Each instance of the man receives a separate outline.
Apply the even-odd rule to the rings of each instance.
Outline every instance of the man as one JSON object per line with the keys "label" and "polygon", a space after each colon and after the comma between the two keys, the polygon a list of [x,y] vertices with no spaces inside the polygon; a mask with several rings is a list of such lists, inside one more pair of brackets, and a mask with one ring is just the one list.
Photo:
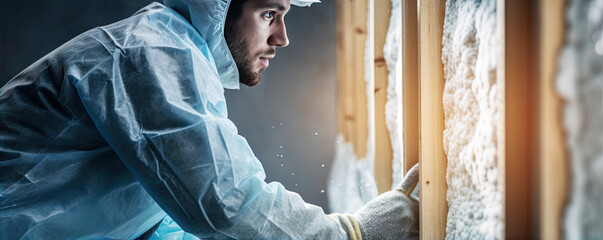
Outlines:
{"label": "man", "polygon": [[186,231],[200,238],[225,239],[230,238],[251,239],[375,239],[416,237],[418,229],[417,202],[408,198],[418,179],[416,169],[410,172],[400,189],[383,194],[353,215],[325,215],[321,208],[305,203],[297,193],[286,191],[280,183],[264,183],[265,174],[260,163],[228,117],[222,88],[238,88],[239,81],[250,86],[259,83],[261,72],[275,55],[275,49],[288,45],[284,17],[290,7],[289,0],[235,0],[232,4],[227,0],[164,0],[165,6],[154,2],[127,19],[83,33],[52,52],[16,76],[1,89],[0,98],[0,239],[76,239],[109,238],[127,239],[148,237],[168,214]]}

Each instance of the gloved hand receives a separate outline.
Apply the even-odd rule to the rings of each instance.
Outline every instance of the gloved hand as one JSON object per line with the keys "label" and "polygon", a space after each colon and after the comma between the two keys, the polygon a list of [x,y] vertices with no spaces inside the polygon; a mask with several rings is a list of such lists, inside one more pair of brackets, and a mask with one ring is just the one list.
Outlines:
{"label": "gloved hand", "polygon": [[418,164],[409,170],[402,182],[393,190],[382,194],[376,198],[370,201],[362,208],[352,215],[348,214],[333,214],[330,216],[337,219],[347,235],[349,240],[374,239],[419,239],[419,202],[409,197],[417,185],[419,178]]}

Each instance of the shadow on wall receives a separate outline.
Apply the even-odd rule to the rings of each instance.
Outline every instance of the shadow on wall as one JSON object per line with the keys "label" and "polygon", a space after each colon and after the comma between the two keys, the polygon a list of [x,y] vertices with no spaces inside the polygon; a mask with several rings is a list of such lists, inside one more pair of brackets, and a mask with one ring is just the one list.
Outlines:
{"label": "shadow on wall", "polygon": [[70,39],[85,31],[95,27],[105,25],[127,17],[153,1],[147,0],[128,1],[124,0],[84,1],[68,0],[59,2],[53,1],[33,1],[29,0],[19,1],[1,0],[0,13],[0,52],[1,56],[0,71],[0,84],[4,84],[18,73],[34,62]]}
{"label": "shadow on wall", "polygon": [[[329,170],[334,153],[336,110],[335,3],[328,0],[308,8],[293,7],[286,18],[290,43],[289,47],[277,50],[277,56],[263,75],[261,85],[251,88],[242,86],[240,91],[226,91],[230,117],[238,127],[241,135],[246,137],[256,155],[264,165],[268,181],[279,181],[289,190],[297,192],[308,202],[327,208],[326,183]],[[73,37],[91,28],[108,24],[127,17],[153,1],[149,0],[105,0],[101,1],[85,0],[43,1],[18,1],[0,0],[0,86],[4,84],[23,69]]]}

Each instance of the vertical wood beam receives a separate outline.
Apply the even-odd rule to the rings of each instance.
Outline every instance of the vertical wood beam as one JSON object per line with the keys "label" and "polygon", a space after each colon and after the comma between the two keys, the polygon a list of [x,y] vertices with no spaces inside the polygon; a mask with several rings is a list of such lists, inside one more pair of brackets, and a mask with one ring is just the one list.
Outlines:
{"label": "vertical wood beam", "polygon": [[444,116],[442,102],[445,79],[443,74],[442,51],[442,39],[445,10],[445,0],[419,0],[420,63],[420,174],[420,234],[422,239],[445,239],[445,233],[447,213],[448,209],[446,199],[446,174],[447,160],[444,152],[443,145]]}
{"label": "vertical wood beam", "polygon": [[505,236],[512,239],[523,238],[533,238],[535,233],[533,224],[534,220],[532,202],[533,194],[532,183],[534,147],[539,146],[534,144],[534,126],[536,95],[537,72],[536,70],[534,40],[537,36],[535,32],[535,1],[504,1],[502,8],[496,10],[505,18],[500,22],[504,28],[504,38],[502,46],[504,50],[501,61],[502,65],[498,67],[503,70],[502,75],[497,76],[499,80],[503,80],[504,84],[500,85],[504,93],[504,112],[504,140],[504,157],[498,159],[504,161],[505,185]]}
{"label": "vertical wood beam", "polygon": [[386,124],[385,113],[385,108],[387,100],[388,76],[388,71],[385,59],[383,48],[385,44],[387,32],[389,24],[392,6],[390,0],[374,0],[373,14],[374,18],[372,22],[374,38],[373,50],[374,52],[374,89],[375,99],[374,103],[375,115],[375,178],[379,192],[382,193],[391,190],[392,180],[393,182],[392,170],[393,150],[389,131]]}
{"label": "vertical wood beam", "polygon": [[540,150],[541,162],[540,166],[541,200],[540,220],[541,224],[541,238],[546,239],[560,239],[563,208],[566,202],[568,173],[567,168],[566,150],[564,142],[564,136],[561,123],[562,116],[561,111],[562,102],[556,93],[554,83],[557,72],[557,64],[558,54],[563,42],[565,25],[565,0],[540,0],[539,6],[540,10],[540,34],[539,38],[540,44],[540,118]]}
{"label": "vertical wood beam", "polygon": [[403,167],[402,172],[404,174],[419,161],[419,79],[418,30],[417,1],[413,0],[406,0],[402,2],[402,50],[402,69],[403,113]]}
{"label": "vertical wood beam", "polygon": [[369,115],[367,106],[366,82],[364,78],[365,65],[364,61],[365,49],[365,43],[367,36],[368,0],[340,0],[336,2],[337,40],[337,56],[338,102],[338,127],[339,133],[343,135],[343,140],[353,144],[354,152],[358,159],[364,158],[367,153],[368,131],[368,123]]}

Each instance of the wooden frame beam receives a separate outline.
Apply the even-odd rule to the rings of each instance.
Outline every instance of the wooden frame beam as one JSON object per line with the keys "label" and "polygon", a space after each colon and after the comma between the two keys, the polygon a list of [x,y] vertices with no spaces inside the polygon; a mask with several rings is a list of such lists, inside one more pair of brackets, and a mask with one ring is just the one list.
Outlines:
{"label": "wooden frame beam", "polygon": [[412,0],[408,1],[402,1],[402,19],[402,66],[403,116],[403,167],[402,172],[404,174],[419,161],[419,79],[418,30],[417,1]]}
{"label": "wooden frame beam", "polygon": [[338,130],[345,142],[350,142],[353,146],[355,155],[360,159],[364,158],[367,154],[368,131],[369,115],[367,107],[368,101],[366,91],[366,82],[364,78],[365,67],[364,66],[365,43],[368,32],[367,27],[368,11],[367,13],[368,0],[342,0],[336,2],[337,40],[337,51],[338,111]]}
{"label": "wooden frame beam", "polygon": [[[497,0],[497,33],[501,46],[499,52],[500,61],[497,67],[497,82],[499,93],[500,119],[497,132],[499,170],[501,187],[505,192],[504,210],[505,230],[501,235],[508,238],[525,238],[536,237],[540,226],[540,236],[546,239],[556,239],[560,237],[561,217],[567,194],[567,159],[561,120],[561,102],[554,89],[557,55],[563,41],[565,0],[537,1],[522,2]],[[420,217],[421,239],[444,239],[447,213],[446,189],[446,167],[447,163],[442,144],[444,121],[442,98],[444,83],[441,55],[445,0],[402,1],[402,17],[403,140],[403,170],[404,174],[418,160],[421,166],[420,173]],[[353,144],[355,153],[360,159],[366,156],[368,142],[371,138],[368,125],[373,114],[375,119],[375,173],[380,193],[389,190],[391,183],[391,142],[384,119],[387,83],[387,73],[382,50],[390,14],[385,14],[391,7],[389,1],[360,0],[337,1],[338,40],[339,128],[345,140]],[[374,39],[374,83],[368,84],[364,78],[365,41],[370,37]],[[369,113],[366,106],[369,101],[366,89],[374,86],[375,112]],[[369,32],[367,21],[372,17],[374,32]],[[534,202],[540,202],[539,213],[534,213]],[[367,13],[368,4],[373,4],[373,13]],[[538,167],[533,159],[542,159]],[[540,186],[540,196],[533,186]]]}
{"label": "wooden frame beam", "polygon": [[566,148],[564,142],[564,135],[561,123],[562,116],[561,112],[562,101],[558,96],[554,88],[554,83],[557,73],[557,64],[558,54],[563,44],[565,23],[565,0],[540,0],[539,4],[540,14],[540,34],[539,38],[540,54],[540,119],[540,170],[541,202],[540,217],[541,229],[540,236],[544,239],[561,239],[562,210],[567,200],[568,184],[568,166]]}
{"label": "wooden frame beam", "polygon": [[444,239],[446,232],[447,207],[446,196],[447,189],[445,176],[446,176],[447,159],[444,152],[443,145],[444,116],[442,102],[445,79],[443,74],[442,51],[442,39],[445,10],[445,0],[419,0],[420,66],[420,173],[420,234],[422,239]]}
{"label": "wooden frame beam", "polygon": [[533,197],[535,196],[533,189],[533,169],[537,143],[535,122],[536,114],[537,92],[536,84],[537,70],[535,45],[536,33],[535,1],[509,1],[499,0],[497,12],[499,16],[498,24],[504,31],[501,41],[502,54],[500,56],[498,76],[499,90],[503,92],[504,101],[502,114],[504,130],[504,136],[499,136],[499,161],[505,165],[501,170],[504,174],[505,194],[505,238],[531,238],[535,237]]}
{"label": "wooden frame beam", "polygon": [[393,151],[390,135],[386,122],[386,111],[385,107],[387,102],[388,75],[388,71],[383,50],[385,44],[390,18],[392,6],[390,0],[377,0],[372,2],[374,3],[372,15],[373,36],[374,68],[374,92],[375,143],[375,178],[379,192],[382,193],[391,190],[391,187],[393,179],[392,175],[393,171],[392,167]]}

